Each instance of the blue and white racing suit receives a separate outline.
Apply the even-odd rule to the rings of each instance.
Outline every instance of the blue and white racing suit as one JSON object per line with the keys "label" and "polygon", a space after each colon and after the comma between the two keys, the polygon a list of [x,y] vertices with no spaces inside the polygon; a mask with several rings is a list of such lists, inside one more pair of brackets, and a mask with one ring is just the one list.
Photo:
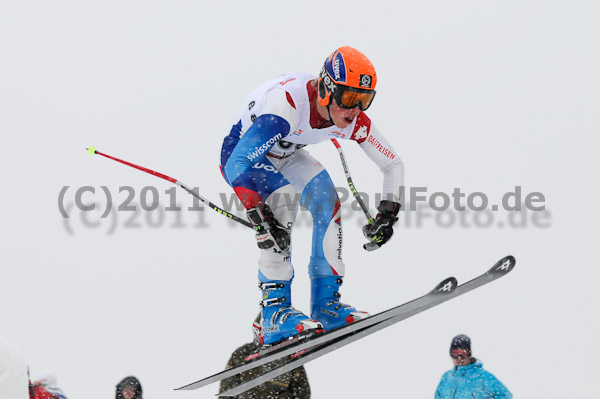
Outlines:
{"label": "blue and white racing suit", "polygon": [[[345,275],[345,268],[342,259],[342,233],[340,203],[330,176],[320,163],[302,147],[334,138],[341,140],[354,140],[379,167],[384,176],[383,191],[384,197],[389,196],[395,201],[399,201],[399,187],[403,185],[404,168],[401,160],[391,146],[379,132],[369,118],[362,111],[347,128],[341,129],[324,120],[316,110],[316,92],[310,82],[317,77],[307,74],[291,74],[279,77],[262,84],[247,97],[229,135],[224,138],[221,156],[221,168],[224,178],[231,185],[247,210],[263,203],[268,204],[277,219],[282,225],[291,229],[296,215],[296,207],[292,206],[294,198],[299,198],[299,204],[308,209],[313,219],[312,253],[309,268],[310,278],[316,278]],[[262,249],[259,261],[259,278],[261,282],[276,280],[286,281],[293,279],[293,268],[289,257]]]}

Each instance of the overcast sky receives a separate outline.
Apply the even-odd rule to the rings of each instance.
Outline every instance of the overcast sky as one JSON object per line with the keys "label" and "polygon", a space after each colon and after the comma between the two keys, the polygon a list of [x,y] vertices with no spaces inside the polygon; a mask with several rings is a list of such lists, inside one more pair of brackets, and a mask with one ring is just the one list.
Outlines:
{"label": "overcast sky", "polygon": [[[600,6],[592,1],[318,2],[269,2],[111,1],[0,2],[0,123],[2,207],[0,282],[0,336],[20,349],[34,376],[50,369],[69,398],[111,398],[121,377],[137,375],[147,398],[208,398],[216,394],[216,385],[186,393],[171,390],[223,369],[232,350],[251,339],[251,327],[260,297],[256,282],[258,252],[251,232],[212,212],[187,211],[194,201],[168,182],[85,152],[88,146],[180,179],[217,204],[230,191],[218,169],[221,143],[247,93],[264,81],[287,72],[318,73],[324,59],[337,47],[348,44],[366,53],[378,72],[378,94],[368,114],[404,160],[407,185],[450,194],[455,189],[488,194],[491,206],[519,185],[524,195],[538,191],[545,197],[545,212],[447,213],[412,213],[401,220],[391,242],[372,254],[362,251],[361,216],[344,201],[346,280],[341,292],[343,301],[374,313],[415,298],[451,274],[464,283],[511,253],[518,264],[509,276],[307,365],[314,398],[353,397],[432,397],[442,373],[452,366],[447,352],[451,338],[460,332],[472,336],[475,355],[520,398],[594,397],[600,395],[597,379],[599,347],[597,243],[599,224],[596,212],[600,91],[598,43]],[[294,306],[308,312],[310,223],[302,214],[294,234]],[[381,190],[381,173],[353,142],[342,142],[356,186],[371,196]],[[337,186],[344,187],[345,177],[333,145],[322,143],[307,149],[326,166]],[[102,186],[111,193],[114,206],[124,204],[130,186],[137,212],[112,211],[102,220],[107,201]],[[87,193],[84,201],[97,204],[97,210],[83,213],[73,204],[78,187],[94,186],[97,194]],[[160,208],[152,212],[141,211],[143,187],[154,187],[160,196]],[[58,205],[60,191],[66,190],[62,203],[71,218],[62,218]],[[165,211],[172,198],[184,209],[180,212]]]}

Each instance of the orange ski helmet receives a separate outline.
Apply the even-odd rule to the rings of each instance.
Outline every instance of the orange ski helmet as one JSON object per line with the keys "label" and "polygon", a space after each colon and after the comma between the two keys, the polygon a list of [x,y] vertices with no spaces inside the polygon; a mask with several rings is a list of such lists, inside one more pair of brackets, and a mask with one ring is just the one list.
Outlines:
{"label": "orange ski helmet", "polygon": [[332,97],[335,99],[337,104],[343,108],[351,109],[357,106],[364,111],[370,106],[375,95],[375,88],[377,81],[377,77],[374,67],[367,57],[356,49],[346,46],[337,49],[326,59],[319,76],[318,83],[318,98],[321,105],[327,107],[331,104]]}

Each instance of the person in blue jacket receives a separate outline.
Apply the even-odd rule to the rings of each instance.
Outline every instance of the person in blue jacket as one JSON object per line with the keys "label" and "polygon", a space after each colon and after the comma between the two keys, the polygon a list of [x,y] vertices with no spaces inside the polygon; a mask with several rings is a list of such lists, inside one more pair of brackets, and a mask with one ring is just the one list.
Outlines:
{"label": "person in blue jacket", "polygon": [[465,335],[459,335],[453,338],[450,349],[450,356],[452,357],[455,367],[444,374],[437,388],[435,395],[435,399],[482,399],[486,398],[505,399],[510,399],[513,397],[509,390],[491,373],[483,369],[483,364],[471,355],[471,341],[469,337]]}

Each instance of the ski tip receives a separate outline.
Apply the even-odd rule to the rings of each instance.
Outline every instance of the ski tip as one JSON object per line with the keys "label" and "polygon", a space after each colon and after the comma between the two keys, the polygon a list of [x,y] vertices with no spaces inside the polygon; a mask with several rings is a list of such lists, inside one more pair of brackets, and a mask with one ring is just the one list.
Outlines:
{"label": "ski tip", "polygon": [[515,267],[516,261],[515,257],[511,255],[508,255],[498,261],[488,272],[489,273],[495,275],[504,275],[510,272]]}
{"label": "ski tip", "polygon": [[449,277],[444,280],[437,285],[431,292],[432,293],[447,294],[452,292],[457,288],[458,284],[457,279],[453,277]]}

